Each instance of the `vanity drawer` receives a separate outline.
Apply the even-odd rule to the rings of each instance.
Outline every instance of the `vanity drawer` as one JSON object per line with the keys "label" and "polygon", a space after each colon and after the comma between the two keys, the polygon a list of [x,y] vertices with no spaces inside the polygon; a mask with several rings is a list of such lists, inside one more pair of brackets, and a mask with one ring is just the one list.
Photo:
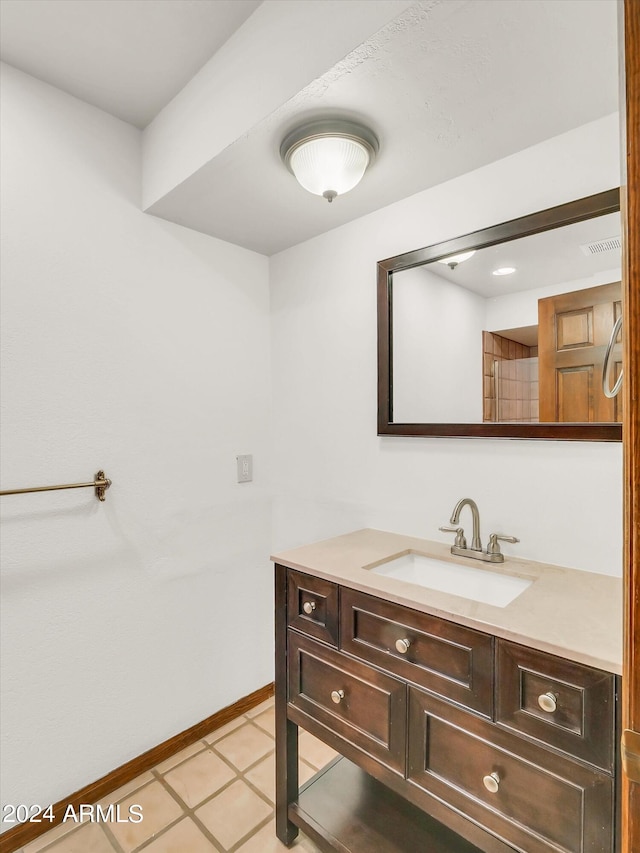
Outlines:
{"label": "vanity drawer", "polygon": [[343,588],[341,592],[341,648],[349,653],[488,717],[493,715],[493,638],[480,632],[355,591]]}
{"label": "vanity drawer", "polygon": [[524,853],[578,853],[611,851],[613,834],[613,780],[610,776],[518,737],[415,688],[410,688],[408,779],[431,795],[447,803]]}
{"label": "vanity drawer", "polygon": [[338,585],[320,578],[289,570],[287,574],[287,597],[288,625],[306,634],[335,646],[338,644]]}
{"label": "vanity drawer", "polygon": [[397,772],[404,775],[406,730],[406,686],[400,681],[361,663],[348,659],[331,649],[290,631],[288,636],[289,672],[288,703],[333,731],[340,738],[354,745]]}
{"label": "vanity drawer", "polygon": [[500,725],[543,742],[613,773],[614,767],[615,677],[611,674],[509,642],[498,639],[497,665],[498,681],[496,720]]}

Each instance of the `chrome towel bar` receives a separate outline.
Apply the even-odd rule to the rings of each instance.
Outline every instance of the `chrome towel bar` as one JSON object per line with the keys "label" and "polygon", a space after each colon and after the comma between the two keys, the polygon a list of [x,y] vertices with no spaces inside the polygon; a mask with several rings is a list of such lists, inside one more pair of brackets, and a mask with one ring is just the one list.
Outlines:
{"label": "chrome towel bar", "polygon": [[623,372],[622,369],[613,387],[611,389],[609,376],[611,367],[610,360],[612,352],[622,325],[623,319],[621,314],[614,325],[606,351],[604,359],[602,378],[602,385],[604,396],[610,399],[615,397],[619,393],[623,378]]}
{"label": "chrome towel bar", "polygon": [[87,488],[91,487],[95,489],[95,496],[101,501],[105,501],[106,490],[111,486],[111,480],[105,477],[104,471],[100,470],[96,473],[94,481],[86,483],[65,484],[48,486],[6,490],[0,491],[0,496],[55,490],[73,489],[80,488]]}

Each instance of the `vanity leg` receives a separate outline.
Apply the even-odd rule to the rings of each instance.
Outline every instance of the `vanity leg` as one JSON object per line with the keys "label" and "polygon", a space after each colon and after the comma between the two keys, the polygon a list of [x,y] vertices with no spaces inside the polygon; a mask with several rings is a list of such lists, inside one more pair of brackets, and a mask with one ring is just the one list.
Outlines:
{"label": "vanity leg", "polygon": [[276,745],[275,761],[276,765],[276,833],[281,842],[288,846],[294,841],[298,834],[298,829],[288,818],[288,805],[298,798],[298,727],[287,718],[287,608],[286,569],[276,563],[275,570],[275,723]]}

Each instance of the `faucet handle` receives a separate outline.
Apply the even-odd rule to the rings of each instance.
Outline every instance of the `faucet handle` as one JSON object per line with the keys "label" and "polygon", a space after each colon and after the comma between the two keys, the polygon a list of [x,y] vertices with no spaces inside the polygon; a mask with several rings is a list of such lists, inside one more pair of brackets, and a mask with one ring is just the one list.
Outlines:
{"label": "faucet handle", "polygon": [[467,544],[466,539],[464,535],[464,531],[462,527],[440,526],[439,530],[443,532],[449,532],[457,534],[454,543],[454,547],[462,548],[467,549]]}
{"label": "faucet handle", "polygon": [[496,533],[490,534],[487,550],[487,554],[502,554],[497,540],[513,543],[517,543],[521,540],[512,536]]}

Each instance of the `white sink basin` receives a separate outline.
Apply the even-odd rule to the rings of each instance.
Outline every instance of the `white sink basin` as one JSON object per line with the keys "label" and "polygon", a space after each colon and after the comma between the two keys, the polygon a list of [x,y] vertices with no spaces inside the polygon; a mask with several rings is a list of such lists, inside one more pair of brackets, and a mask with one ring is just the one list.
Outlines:
{"label": "white sink basin", "polygon": [[466,566],[429,557],[415,553],[407,553],[370,569],[373,573],[394,578],[442,592],[451,593],[469,599],[500,607],[504,607],[513,601],[532,584],[532,580],[487,570],[482,564]]}

